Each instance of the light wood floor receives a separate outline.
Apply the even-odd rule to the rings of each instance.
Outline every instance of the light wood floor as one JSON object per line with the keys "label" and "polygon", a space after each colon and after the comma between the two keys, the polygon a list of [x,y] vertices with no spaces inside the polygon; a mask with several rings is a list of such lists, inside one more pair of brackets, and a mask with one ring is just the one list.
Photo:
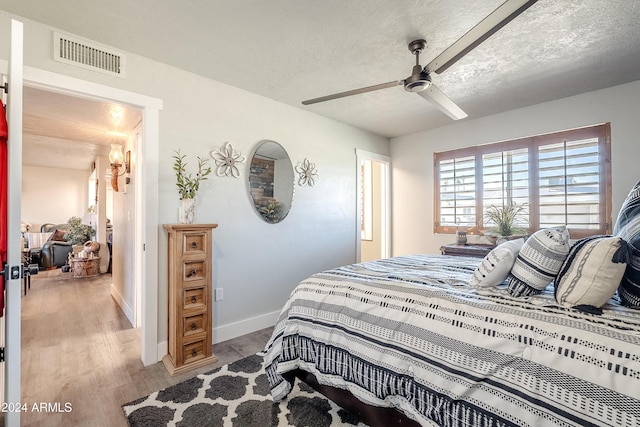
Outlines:
{"label": "light wood floor", "polygon": [[[267,328],[252,334],[214,345],[213,351],[219,359],[218,363],[171,377],[161,362],[144,368],[140,360],[140,332],[132,327],[110,294],[111,275],[102,275],[95,278],[73,279],[70,273],[62,273],[59,269],[44,272],[32,277],[31,289],[27,295],[22,297],[22,347],[21,384],[22,400],[31,410],[33,403],[60,404],[62,412],[28,412],[21,415],[21,426],[126,426],[127,422],[121,409],[121,405],[222,365],[256,353],[263,349],[270,336],[272,328]],[[64,412],[65,404],[71,404],[71,412]]]}

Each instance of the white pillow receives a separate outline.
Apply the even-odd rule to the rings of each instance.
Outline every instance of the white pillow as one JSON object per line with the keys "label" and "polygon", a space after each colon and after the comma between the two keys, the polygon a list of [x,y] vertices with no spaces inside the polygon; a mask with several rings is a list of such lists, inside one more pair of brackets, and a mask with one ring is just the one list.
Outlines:
{"label": "white pillow", "polygon": [[615,293],[621,281],[632,255],[631,248],[622,238],[610,236],[593,236],[579,240],[573,245],[555,280],[555,299],[561,305],[567,307],[574,307],[578,306],[599,308],[606,304]]}
{"label": "white pillow", "polygon": [[508,278],[508,290],[510,294],[517,297],[538,294],[550,284],[558,273],[569,251],[569,232],[565,225],[539,230],[529,237],[523,246],[518,255]]}
{"label": "white pillow", "polygon": [[508,241],[497,246],[486,256],[474,272],[471,282],[472,285],[478,287],[489,287],[496,286],[504,282],[512,268],[515,262],[518,253],[524,245],[525,240],[521,238]]}

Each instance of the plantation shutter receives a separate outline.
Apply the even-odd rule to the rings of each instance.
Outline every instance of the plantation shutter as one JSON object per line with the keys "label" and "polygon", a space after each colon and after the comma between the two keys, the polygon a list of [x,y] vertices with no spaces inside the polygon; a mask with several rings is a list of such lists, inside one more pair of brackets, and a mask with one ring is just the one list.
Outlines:
{"label": "plantation shutter", "polygon": [[468,233],[481,233],[495,224],[488,224],[484,214],[492,206],[500,208],[513,204],[524,207],[524,213],[513,226],[528,229],[532,232],[540,229],[567,224],[572,238],[576,239],[592,235],[611,233],[611,129],[609,123],[552,133],[434,153],[434,233],[453,233],[464,227]]}
{"label": "plantation shutter", "polygon": [[587,230],[600,228],[600,172],[598,142],[598,138],[589,138],[572,141],[564,141],[554,144],[539,146],[539,175],[540,227],[544,228],[559,224],[567,224],[568,228]]}
{"label": "plantation shutter", "polygon": [[440,187],[440,225],[445,226],[461,226],[470,227],[476,225],[475,196],[476,177],[475,168],[475,156],[469,156],[460,158],[441,161],[439,165],[440,169],[439,179]]}
{"label": "plantation shutter", "polygon": [[[529,199],[529,169],[528,148],[483,154],[482,159],[483,205],[485,209],[492,205],[502,207],[512,203],[524,206],[528,205]],[[529,228],[528,214],[522,216],[516,226],[523,228]],[[483,219],[483,226],[487,228],[494,224],[487,224],[486,219]]]}

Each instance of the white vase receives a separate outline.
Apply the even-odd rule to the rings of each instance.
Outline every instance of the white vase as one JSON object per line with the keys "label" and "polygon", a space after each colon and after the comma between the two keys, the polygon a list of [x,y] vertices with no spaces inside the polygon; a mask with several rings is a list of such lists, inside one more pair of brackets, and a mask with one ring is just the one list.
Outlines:
{"label": "white vase", "polygon": [[181,203],[179,211],[179,219],[180,223],[185,224],[191,224],[194,222],[195,212],[195,199],[181,199]]}

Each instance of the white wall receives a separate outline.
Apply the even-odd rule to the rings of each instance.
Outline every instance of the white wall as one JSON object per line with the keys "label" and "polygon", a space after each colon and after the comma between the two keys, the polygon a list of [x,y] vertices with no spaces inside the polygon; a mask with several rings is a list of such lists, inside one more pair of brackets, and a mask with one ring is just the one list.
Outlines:
{"label": "white wall", "polygon": [[86,215],[88,206],[88,181],[90,171],[30,166],[23,166],[21,220],[32,224],[31,232],[39,232],[41,225],[45,223],[61,224],[66,223],[70,217],[75,216],[82,218]]}
{"label": "white wall", "polygon": [[[613,223],[618,211],[632,186],[640,179],[640,170],[637,165],[640,157],[640,109],[637,104],[640,97],[640,80],[631,83],[474,120],[467,120],[434,130],[391,139],[393,197],[392,226],[393,230],[392,251],[394,255],[414,253],[439,253],[439,246],[455,241],[454,235],[433,235],[433,213],[434,184],[433,153],[469,146],[558,131],[611,121],[612,143],[612,193]],[[475,241],[476,237],[470,237],[470,243]]]}
{"label": "white wall", "polygon": [[[335,266],[354,262],[356,250],[356,168],[355,147],[381,153],[388,153],[388,140],[356,129],[207,79],[191,76],[185,82],[185,73],[167,68],[167,84],[172,87],[162,95],[165,107],[161,116],[160,195],[160,222],[177,222],[178,198],[170,153],[179,146],[187,157],[188,167],[195,168],[195,156],[203,156],[229,142],[244,155],[249,155],[260,141],[266,139],[279,142],[288,153],[294,165],[308,158],[317,165],[319,179],[314,187],[296,187],[291,211],[282,223],[266,224],[253,211],[246,181],[248,164],[241,165],[242,178],[214,177],[204,182],[196,199],[196,222],[218,223],[219,227],[213,232],[214,248],[214,270],[213,287],[224,287],[224,301],[215,302],[213,308],[214,326],[218,327],[214,334],[214,342],[234,336],[237,331],[247,332],[269,325],[295,285],[310,274]],[[160,262],[163,269],[166,258],[166,235],[160,231]],[[166,270],[160,273],[160,300],[166,301]],[[166,306],[161,304],[159,314],[160,319],[166,317]]]}
{"label": "white wall", "polygon": [[[97,196],[97,203],[95,216],[95,227],[96,233],[93,239],[101,244],[100,253],[100,268],[103,273],[108,270],[109,256],[109,250],[107,244],[107,232],[106,228],[107,210],[107,206],[111,203],[107,194],[109,193],[110,183],[106,176],[106,169],[109,162],[107,157],[99,156],[95,160],[96,169],[95,172],[96,179],[98,180]],[[95,202],[91,201],[92,205]]]}
{"label": "white wall", "polygon": [[[109,159],[105,157],[100,158],[99,167],[105,184],[105,201],[104,205],[105,215],[110,210],[113,237],[112,254],[112,283],[111,293],[122,309],[133,326],[136,322],[135,315],[135,287],[133,271],[135,259],[134,252],[134,241],[135,231],[133,219],[133,212],[135,208],[135,186],[131,184],[126,185],[126,179],[127,175],[121,166],[119,173],[123,175],[118,177],[118,192],[114,191],[111,186],[111,169]],[[104,272],[108,266],[108,253],[106,223],[102,227],[104,236],[105,258],[101,263]],[[130,150],[134,153],[136,152],[135,145],[136,135],[131,135],[128,140],[123,143],[123,152]],[[131,159],[132,167],[135,167],[136,156],[132,155]],[[108,198],[106,192],[110,193]]]}
{"label": "white wall", "polygon": [[[282,223],[268,224],[260,220],[253,210],[247,190],[245,165],[241,166],[242,178],[216,177],[204,182],[196,199],[196,222],[220,224],[213,234],[214,287],[224,287],[224,300],[213,304],[214,343],[270,325],[296,283],[314,272],[355,261],[356,245],[356,169],[355,148],[388,155],[389,143],[387,139],[251,93],[132,54],[127,54],[127,75],[125,80],[51,61],[51,27],[20,18],[25,24],[25,64],[34,67],[127,90],[161,99],[163,103],[160,120],[158,195],[159,211],[158,283],[147,283],[143,285],[158,288],[158,340],[161,345],[167,338],[166,236],[160,224],[177,222],[178,194],[172,169],[172,152],[178,148],[187,156],[188,168],[194,168],[196,155],[205,157],[228,141],[244,155],[250,154],[258,142],[265,139],[277,141],[286,149],[294,165],[306,158],[316,164],[319,176],[315,187],[296,187],[292,210]],[[10,16],[0,14],[0,27],[7,28]],[[0,58],[7,58],[6,48],[0,44]],[[122,297],[129,300],[130,291],[124,288]]]}

